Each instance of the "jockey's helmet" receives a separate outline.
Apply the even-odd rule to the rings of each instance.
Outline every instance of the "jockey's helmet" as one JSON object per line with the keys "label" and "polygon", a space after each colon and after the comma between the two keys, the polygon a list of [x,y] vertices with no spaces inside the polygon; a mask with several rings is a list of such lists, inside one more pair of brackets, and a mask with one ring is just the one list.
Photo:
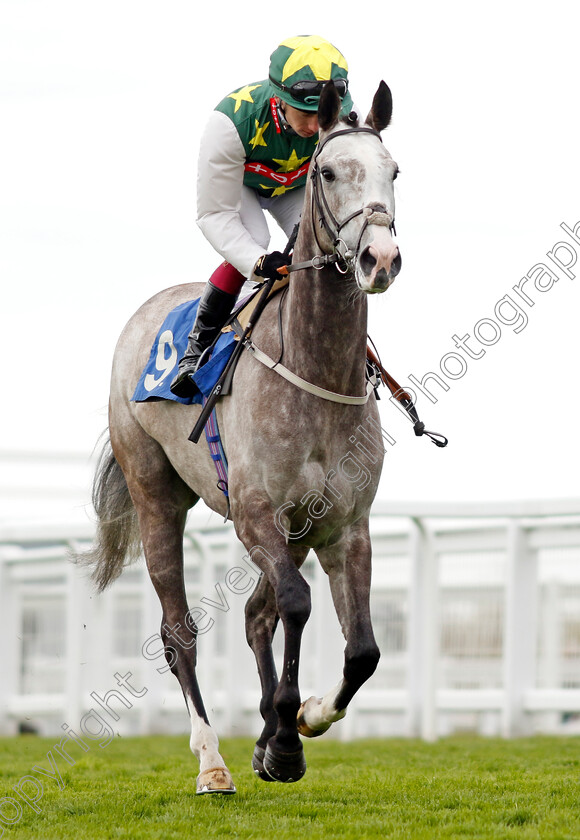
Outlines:
{"label": "jockey's helmet", "polygon": [[339,50],[326,40],[316,35],[290,37],[282,42],[271,55],[269,77],[273,95],[296,108],[305,111],[316,111],[323,86],[329,79],[334,81],[345,108],[353,107],[348,88],[348,64]]}

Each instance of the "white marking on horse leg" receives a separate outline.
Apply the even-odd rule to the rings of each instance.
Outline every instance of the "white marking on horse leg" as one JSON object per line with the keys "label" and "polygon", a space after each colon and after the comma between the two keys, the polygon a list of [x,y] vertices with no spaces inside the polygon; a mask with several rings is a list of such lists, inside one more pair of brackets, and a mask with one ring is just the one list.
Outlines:
{"label": "white marking on horse leg", "polygon": [[324,733],[330,728],[331,724],[343,718],[346,714],[346,709],[336,710],[336,699],[343,686],[343,680],[322,698],[312,696],[302,703],[298,713],[298,729],[301,735],[308,737],[315,737]]}
{"label": "white marking on horse leg", "polygon": [[187,702],[191,719],[191,731],[190,746],[191,750],[198,759],[200,763],[200,772],[215,767],[226,767],[225,763],[219,752],[219,743],[218,738],[213,728],[202,719],[197,713],[191,700],[188,697]]}
{"label": "white marking on horse leg", "polygon": [[190,713],[191,727],[190,748],[199,761],[200,771],[197,780],[197,793],[235,793],[236,791],[231,775],[224,761],[219,752],[219,743],[217,735],[211,726],[202,719],[197,712],[191,699],[187,697],[187,705]]}

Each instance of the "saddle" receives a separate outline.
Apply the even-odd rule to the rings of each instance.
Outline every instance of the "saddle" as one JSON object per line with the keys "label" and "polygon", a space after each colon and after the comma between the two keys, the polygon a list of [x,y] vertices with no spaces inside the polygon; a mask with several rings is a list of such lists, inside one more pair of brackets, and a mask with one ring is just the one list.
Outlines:
{"label": "saddle", "polygon": [[[234,331],[237,338],[241,338],[244,332],[248,326],[251,318],[258,304],[261,285],[252,294],[249,299],[245,300],[233,314],[228,323],[222,330],[222,332]],[[291,275],[287,274],[281,276],[274,281],[267,296],[267,301],[288,286]]]}

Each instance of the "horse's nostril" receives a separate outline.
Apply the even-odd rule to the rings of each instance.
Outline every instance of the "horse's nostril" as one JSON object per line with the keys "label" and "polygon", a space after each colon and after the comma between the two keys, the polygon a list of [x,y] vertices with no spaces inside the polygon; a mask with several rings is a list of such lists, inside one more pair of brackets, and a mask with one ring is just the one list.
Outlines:
{"label": "horse's nostril", "polygon": [[393,277],[397,276],[401,269],[402,265],[402,258],[400,252],[398,251],[396,256],[392,263],[390,273]]}
{"label": "horse's nostril", "polygon": [[377,261],[375,257],[372,254],[368,245],[363,251],[360,257],[360,265],[362,269],[365,274],[370,274],[373,269],[376,265]]}

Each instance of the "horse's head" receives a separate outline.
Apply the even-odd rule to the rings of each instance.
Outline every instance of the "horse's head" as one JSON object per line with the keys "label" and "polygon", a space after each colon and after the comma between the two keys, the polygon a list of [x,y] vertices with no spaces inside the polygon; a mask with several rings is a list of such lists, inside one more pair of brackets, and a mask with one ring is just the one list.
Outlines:
{"label": "horse's head", "polygon": [[[333,83],[329,81],[322,91],[318,112],[320,139],[311,170],[313,221],[320,244],[327,252],[334,251],[339,255],[338,269],[353,276],[359,288],[366,293],[384,292],[391,284],[401,268],[401,257],[394,236],[394,215],[395,209],[393,183],[399,168],[380,140],[380,132],[391,122],[392,98],[388,86],[382,81],[373,99],[372,109],[362,127],[353,113],[347,120],[339,120],[341,101]],[[323,230],[318,233],[318,223]]]}

